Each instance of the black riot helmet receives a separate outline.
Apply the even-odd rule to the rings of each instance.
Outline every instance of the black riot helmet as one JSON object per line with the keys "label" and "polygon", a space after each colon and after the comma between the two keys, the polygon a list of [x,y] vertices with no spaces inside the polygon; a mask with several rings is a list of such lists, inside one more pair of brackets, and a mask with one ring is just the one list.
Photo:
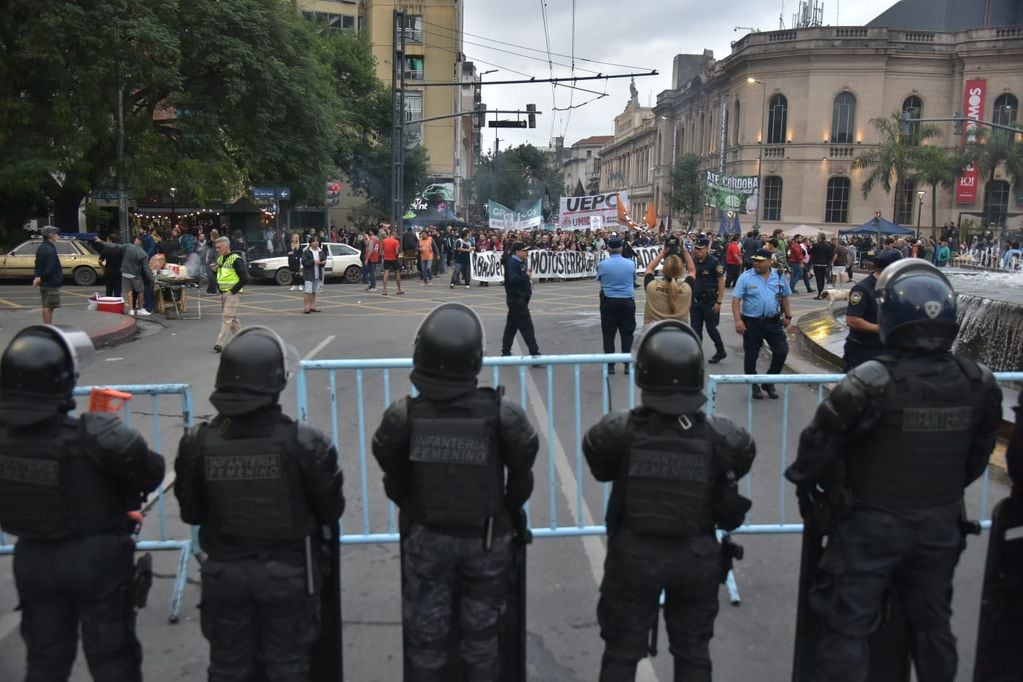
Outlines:
{"label": "black riot helmet", "polygon": [[705,377],[702,344],[693,329],[686,323],[676,320],[663,320],[647,327],[634,350],[634,362],[636,369],[636,383],[642,390],[642,404],[661,413],[672,415],[688,414],[696,411],[707,401],[704,392]]}
{"label": "black riot helmet", "polygon": [[878,298],[878,321],[880,338],[885,347],[890,349],[929,352],[950,350],[958,331],[956,293],[945,275],[931,263],[917,258],[899,260],[884,268],[875,286]]}
{"label": "black riot helmet", "polygon": [[77,382],[80,368],[90,363],[94,355],[94,347],[86,333],[74,327],[49,325],[32,325],[18,332],[0,357],[0,410],[7,412],[23,412],[41,416],[54,415],[63,408],[69,409],[73,406],[72,392]]}
{"label": "black riot helmet", "polygon": [[476,377],[481,369],[485,339],[483,325],[477,314],[468,306],[458,303],[445,303],[432,310],[421,324],[416,334],[413,360],[415,370],[443,379],[457,380]]}
{"label": "black riot helmet", "polygon": [[293,353],[276,332],[266,327],[257,326],[245,328],[229,342],[223,350],[216,377],[215,390],[210,399],[219,412],[228,416],[237,416],[276,402],[278,394],[286,387],[293,362]]}

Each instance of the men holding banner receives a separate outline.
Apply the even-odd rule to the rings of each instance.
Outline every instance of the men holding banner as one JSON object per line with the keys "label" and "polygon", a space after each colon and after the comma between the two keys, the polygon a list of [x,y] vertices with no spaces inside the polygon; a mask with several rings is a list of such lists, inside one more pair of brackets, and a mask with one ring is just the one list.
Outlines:
{"label": "men holding banner", "polygon": [[[601,286],[600,302],[601,327],[603,338],[603,349],[606,354],[615,353],[615,334],[621,335],[621,353],[630,353],[636,325],[635,318],[635,302],[633,294],[633,285],[635,278],[635,266],[633,261],[622,256],[623,239],[616,236],[606,241],[611,256],[598,265],[597,278]],[[608,363],[608,374],[615,374],[614,363]],[[627,362],[624,366],[624,373],[629,375],[630,367]]]}

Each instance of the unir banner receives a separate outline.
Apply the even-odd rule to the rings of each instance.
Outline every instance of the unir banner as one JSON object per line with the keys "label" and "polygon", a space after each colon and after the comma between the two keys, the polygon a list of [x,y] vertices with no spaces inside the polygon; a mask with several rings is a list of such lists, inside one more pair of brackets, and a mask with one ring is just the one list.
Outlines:
{"label": "unir banner", "polygon": [[618,193],[613,192],[588,196],[566,197],[561,197],[559,205],[559,227],[563,230],[585,230],[591,227],[591,217],[599,217],[602,222],[603,229],[615,229],[618,225],[617,205]]}

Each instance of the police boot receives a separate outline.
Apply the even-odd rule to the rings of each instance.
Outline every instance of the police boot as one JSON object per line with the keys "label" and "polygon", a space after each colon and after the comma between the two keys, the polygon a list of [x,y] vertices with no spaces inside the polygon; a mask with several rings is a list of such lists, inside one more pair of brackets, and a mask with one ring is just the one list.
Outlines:
{"label": "police boot", "polygon": [[674,667],[673,682],[711,682],[712,678],[710,666],[701,666],[685,660],[679,657],[674,657]]}
{"label": "police boot", "polygon": [[713,364],[717,364],[728,356],[723,346],[717,348],[714,356],[708,359],[708,363]]}
{"label": "police boot", "polygon": [[638,661],[627,661],[610,659],[605,655],[602,660],[599,682],[635,682]]}

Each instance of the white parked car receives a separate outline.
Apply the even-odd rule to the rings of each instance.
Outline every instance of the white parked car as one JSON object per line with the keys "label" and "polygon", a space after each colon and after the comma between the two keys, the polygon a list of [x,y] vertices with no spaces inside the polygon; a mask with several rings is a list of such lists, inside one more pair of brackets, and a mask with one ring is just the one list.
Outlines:
{"label": "white parked car", "polygon": [[[323,245],[328,251],[327,263],[325,267],[325,278],[340,278],[349,283],[360,283],[362,278],[361,255],[357,249],[346,244],[328,242]],[[250,277],[254,280],[261,280],[272,279],[280,286],[288,286],[292,284],[292,274],[289,268],[287,256],[279,256],[249,261],[248,268]],[[307,244],[303,243],[301,247],[306,248]]]}

